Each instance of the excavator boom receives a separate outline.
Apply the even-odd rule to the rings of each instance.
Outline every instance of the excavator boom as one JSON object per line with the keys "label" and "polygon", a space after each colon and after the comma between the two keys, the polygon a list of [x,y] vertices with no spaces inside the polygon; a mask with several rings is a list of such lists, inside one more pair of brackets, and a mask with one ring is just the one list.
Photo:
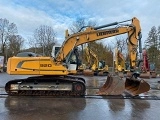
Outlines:
{"label": "excavator boom", "polygon": [[[103,39],[103,38],[107,38],[122,34],[128,33],[129,39],[128,43],[129,45],[130,56],[131,60],[132,61],[136,59],[136,53],[138,45],[138,38],[141,31],[140,24],[138,19],[134,17],[131,21],[132,21],[132,24],[126,24],[119,27],[111,28],[104,29],[106,28],[104,27],[108,27],[112,25],[115,25],[115,23],[113,24],[108,24],[103,26],[97,27],[90,27],[86,28],[86,30],[82,32],[74,33],[76,34],[69,35],[68,30],[66,32],[66,39],[63,44],[59,52],[59,54],[57,54],[56,59],[58,61],[63,61],[65,58],[73,48],[82,44],[91,42]],[[132,62],[132,66],[136,65],[134,64],[136,63]],[[116,22],[117,23],[116,25],[120,24],[117,22]]]}

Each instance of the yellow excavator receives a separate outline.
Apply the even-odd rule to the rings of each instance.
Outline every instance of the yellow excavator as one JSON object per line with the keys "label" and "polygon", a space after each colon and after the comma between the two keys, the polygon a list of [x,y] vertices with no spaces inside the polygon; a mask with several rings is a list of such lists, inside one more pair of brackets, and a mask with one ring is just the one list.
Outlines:
{"label": "yellow excavator", "polygon": [[116,73],[121,77],[123,77],[123,73],[125,70],[125,59],[122,53],[116,48],[115,51],[115,73]]}
{"label": "yellow excavator", "polygon": [[[62,45],[60,49],[54,58],[52,57],[12,57],[8,59],[7,68],[7,73],[13,75],[37,75],[28,78],[22,79],[18,79],[12,80],[6,83],[5,87],[5,91],[10,95],[28,95],[33,96],[38,95],[38,96],[42,95],[43,96],[47,95],[56,96],[84,96],[86,90],[85,81],[83,78],[69,75],[68,68],[70,68],[70,65],[77,64],[78,57],[76,57],[76,47],[82,44],[91,42],[118,35],[128,33],[128,41],[130,61],[130,66],[134,68],[135,66],[135,60],[137,59],[137,55],[138,41],[141,41],[140,37],[141,29],[139,21],[136,17],[132,18],[132,19],[120,22],[116,22],[96,27],[86,26],[84,31],[80,31],[85,28],[83,27],[79,32],[69,35],[68,30],[66,30],[65,40]],[[131,78],[126,78],[125,82],[117,76],[113,76],[109,75],[106,82],[99,90],[96,94],[103,95],[120,95],[126,90],[133,96],[149,91],[150,87],[148,83],[143,80],[140,80],[133,77]],[[76,61],[72,60],[72,58],[76,58]],[[77,69],[75,66],[72,68]],[[132,23],[127,23],[130,21]]]}
{"label": "yellow excavator", "polygon": [[[105,61],[101,60],[99,61],[98,57],[94,52],[93,50],[88,47],[87,47],[83,50],[85,50],[87,61],[88,66],[89,64],[88,68],[90,69],[85,69],[83,72],[84,75],[108,75],[108,65],[105,64]],[[93,56],[93,60],[92,57],[91,56]],[[93,62],[90,61],[94,60],[93,61]]]}
{"label": "yellow excavator", "polygon": [[128,63],[126,61],[124,56],[121,51],[116,48],[115,51],[115,71],[120,77],[124,77],[124,73],[125,74],[128,72],[130,72],[130,68]]}

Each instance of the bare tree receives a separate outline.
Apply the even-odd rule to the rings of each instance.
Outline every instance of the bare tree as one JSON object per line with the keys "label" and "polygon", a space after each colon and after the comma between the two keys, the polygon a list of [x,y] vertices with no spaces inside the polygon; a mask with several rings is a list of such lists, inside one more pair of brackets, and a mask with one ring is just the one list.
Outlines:
{"label": "bare tree", "polygon": [[2,19],[1,17],[0,22],[0,39],[1,45],[0,49],[1,47],[1,52],[5,59],[4,63],[6,60],[7,62],[7,49],[9,48],[7,48],[9,43],[9,39],[14,35],[17,33],[18,33],[17,27],[16,24],[8,22],[10,21],[6,19]]}
{"label": "bare tree", "polygon": [[13,34],[17,33],[17,28],[15,24],[13,23],[8,23],[10,22],[6,19],[2,19],[1,17],[0,22],[0,33],[1,47],[2,54],[4,55],[4,51],[6,51],[4,49],[6,44],[7,44],[8,41],[10,36],[15,35]]}
{"label": "bare tree", "polygon": [[24,41],[25,40],[21,37],[23,36],[17,35],[12,35],[9,39],[8,50],[6,51],[8,56],[9,57],[15,55],[21,51]]}
{"label": "bare tree", "polygon": [[126,39],[122,38],[116,38],[116,45],[119,51],[120,50],[122,52],[126,52],[127,47],[127,43]]}
{"label": "bare tree", "polygon": [[[95,21],[87,20],[83,17],[80,17],[76,19],[72,24],[72,25],[69,30],[71,31],[71,34],[76,33],[82,31],[83,31],[85,30],[81,28],[84,28],[86,26],[95,26],[96,24],[96,22]],[[83,49],[84,47],[85,46],[81,45],[82,51],[80,53],[82,54],[80,55],[83,62],[85,62],[86,61],[84,57],[83,58],[84,54]]]}
{"label": "bare tree", "polygon": [[41,25],[41,26],[37,28],[34,32],[33,39],[30,38],[30,45],[35,48],[35,52],[37,52],[45,54],[46,56],[50,56],[51,54],[52,48],[54,44],[55,46],[56,40],[56,34],[53,29],[52,27],[45,25]]}
{"label": "bare tree", "polygon": [[127,43],[126,39],[122,38],[116,38],[116,46],[119,51],[120,49],[120,51],[127,59],[128,55],[127,47]]}
{"label": "bare tree", "polygon": [[96,22],[94,21],[88,20],[88,22],[85,18],[81,17],[79,18],[77,18],[76,21],[75,20],[70,28],[71,32],[71,33],[75,33],[81,30],[82,27],[89,26],[95,26],[96,24]]}

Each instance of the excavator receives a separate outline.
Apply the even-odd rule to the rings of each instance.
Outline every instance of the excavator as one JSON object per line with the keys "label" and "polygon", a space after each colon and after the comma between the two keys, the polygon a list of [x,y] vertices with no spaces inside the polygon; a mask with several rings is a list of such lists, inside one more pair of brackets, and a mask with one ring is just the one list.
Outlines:
{"label": "excavator", "polygon": [[128,70],[126,68],[126,63],[125,59],[123,55],[120,51],[120,49],[119,51],[116,47],[115,52],[115,73],[119,75],[121,77],[125,76],[124,75],[124,72],[125,74]]}
{"label": "excavator", "polygon": [[132,72],[130,71],[135,71],[133,72],[137,73],[137,77],[149,79],[152,78],[156,78],[157,75],[155,69],[155,65],[154,63],[150,63],[148,57],[147,52],[145,48],[144,47],[140,55],[140,60],[139,58],[136,62],[135,60],[136,64],[136,68],[131,70],[130,66],[129,65],[127,70],[124,70],[127,72],[127,76],[129,77],[132,76]]}
{"label": "excavator", "polygon": [[[94,72],[92,68],[93,68],[96,63],[97,61],[98,63],[98,59],[96,55],[97,54],[93,54],[95,53],[90,49],[88,47],[88,46],[84,48],[85,55],[86,59],[86,65],[85,63],[86,67],[85,70],[84,68],[82,74],[86,76],[94,76]],[[91,56],[91,54],[93,56],[93,60]]]}
{"label": "excavator", "polygon": [[[84,49],[86,54],[88,64],[90,69],[85,69],[83,72],[84,75],[97,75],[95,76],[100,75],[104,76],[102,75],[108,75],[108,65],[105,64],[105,61],[101,60],[99,61],[98,57],[94,52],[93,50],[88,47],[87,47]],[[93,64],[91,61],[91,56],[93,56]]]}
{"label": "excavator", "polygon": [[[35,75],[24,79],[17,79],[8,81],[5,86],[5,90],[8,95],[25,96],[29,95],[30,96],[37,96],[35,95],[42,96],[84,96],[86,92],[86,87],[84,79],[80,77],[69,75],[68,67],[69,68],[77,69],[78,62],[78,58],[76,53],[76,47],[85,43],[87,43],[122,34],[128,34],[128,44],[130,60],[130,66],[134,68],[136,64],[135,63],[136,58],[137,60],[137,55],[138,41],[140,41],[141,29],[139,21],[136,17],[132,18],[132,19],[119,22],[116,22],[96,27],[89,26],[85,26],[76,33],[70,35],[67,29],[65,35],[65,39],[60,49],[57,53],[55,57],[16,57],[16,56],[8,58],[7,69],[7,73],[13,75]],[[125,82],[120,78],[116,76],[112,75],[108,75],[107,80],[101,88],[97,92],[98,95],[118,95],[123,94],[124,90],[129,91],[127,92],[134,96],[149,91],[150,87],[148,83],[141,79],[137,79],[134,77],[126,78]],[[70,65],[75,65],[71,68]],[[81,30],[84,29],[84,31]]]}
{"label": "excavator", "polygon": [[138,77],[144,78],[148,78],[153,77],[151,78],[156,78],[156,76],[155,65],[153,63],[149,63],[147,52],[145,48],[142,50],[142,59],[138,61],[137,68],[138,68],[140,72],[140,76]]}

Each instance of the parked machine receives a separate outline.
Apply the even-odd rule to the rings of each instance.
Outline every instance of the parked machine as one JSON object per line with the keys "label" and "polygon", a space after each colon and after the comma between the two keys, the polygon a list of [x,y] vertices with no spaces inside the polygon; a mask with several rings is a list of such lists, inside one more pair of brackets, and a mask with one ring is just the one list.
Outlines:
{"label": "parked machine", "polygon": [[77,75],[84,75],[84,70],[88,69],[87,68],[86,64],[82,63],[77,67],[79,68],[75,71],[77,71],[76,74]]}
{"label": "parked machine", "polygon": [[[140,24],[138,19],[134,17],[130,20],[120,22],[116,22],[101,26],[97,27],[92,27],[88,26],[84,31],[80,31],[77,33],[69,35],[68,31],[66,31],[65,41],[63,43],[60,49],[54,58],[50,57],[12,57],[8,59],[7,68],[7,73],[14,75],[37,75],[39,76],[29,77],[30,78],[12,80],[6,83],[5,88],[6,92],[10,95],[31,95],[33,96],[38,95],[65,96],[84,96],[86,91],[85,80],[82,78],[68,75],[69,73],[68,68],[72,65],[68,61],[71,57],[72,54],[76,47],[82,44],[87,43],[105,38],[109,38],[109,37],[127,33],[129,37],[128,40],[130,63],[131,67],[135,67],[136,65],[134,61],[137,59],[136,51],[138,47],[138,41],[141,40],[139,36],[141,32]],[[123,93],[125,89],[132,95],[137,95],[148,91],[150,88],[149,84],[143,80],[138,80],[134,78],[126,78],[125,82],[117,76],[113,76],[109,75],[106,82],[99,90],[96,94],[103,95],[119,95]],[[76,65],[75,70],[77,69],[78,63],[78,58],[74,53],[76,61],[71,63]],[[119,26],[112,27],[117,24]],[[127,22],[131,21],[131,23]]]}
{"label": "parked machine", "polygon": [[123,77],[125,72],[127,72],[126,67],[126,62],[124,57],[122,53],[116,48],[115,51],[115,60],[114,65],[115,63],[115,67],[114,70],[115,68],[115,73],[119,75],[121,77]]}
{"label": "parked machine", "polygon": [[142,60],[138,61],[138,63],[137,67],[139,68],[140,72],[140,77],[143,78],[151,78],[149,77],[155,78],[156,76],[155,65],[152,63],[150,63],[148,57],[146,49],[143,49],[142,52]]}
{"label": "parked machine", "polygon": [[87,46],[84,50],[86,54],[85,57],[86,55],[88,68],[83,71],[83,74],[86,75],[97,75],[95,76],[99,75],[103,75],[101,76],[106,75],[108,75],[108,65],[105,64],[105,61],[101,60],[98,59],[98,57],[93,50],[88,47]]}

